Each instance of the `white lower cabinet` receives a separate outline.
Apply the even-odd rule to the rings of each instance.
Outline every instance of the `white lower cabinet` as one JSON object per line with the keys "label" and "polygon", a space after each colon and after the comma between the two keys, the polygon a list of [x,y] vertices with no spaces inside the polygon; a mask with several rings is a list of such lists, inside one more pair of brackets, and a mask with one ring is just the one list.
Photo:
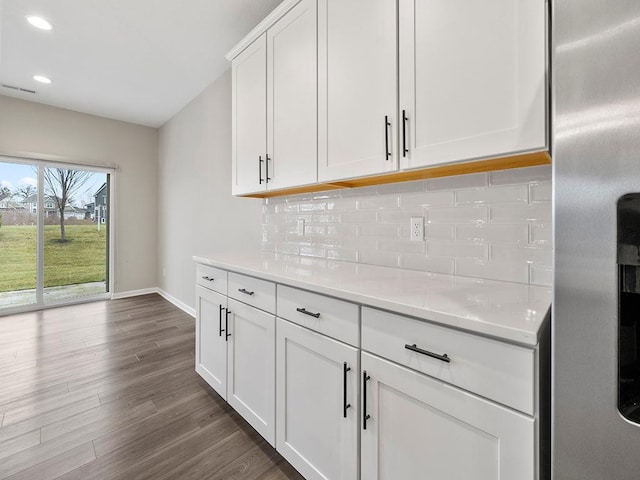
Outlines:
{"label": "white lower cabinet", "polygon": [[196,372],[223,398],[227,399],[227,339],[225,332],[227,297],[198,285],[196,291],[196,366]]}
{"label": "white lower cabinet", "polygon": [[362,382],[362,406],[361,459],[362,479],[395,480],[400,479],[521,480],[537,478],[534,419],[471,394],[445,383],[395,364],[373,355],[363,352],[361,356]]}
{"label": "white lower cabinet", "polygon": [[279,318],[277,322],[277,367],[276,371],[277,407],[276,417],[277,433],[277,450],[307,479],[330,479],[353,480],[358,478],[358,380],[359,374],[358,349]]}
{"label": "white lower cabinet", "polygon": [[239,413],[270,443],[275,446],[275,316],[232,299],[228,299],[229,320],[228,325],[228,382],[227,386],[228,390],[227,401]]}

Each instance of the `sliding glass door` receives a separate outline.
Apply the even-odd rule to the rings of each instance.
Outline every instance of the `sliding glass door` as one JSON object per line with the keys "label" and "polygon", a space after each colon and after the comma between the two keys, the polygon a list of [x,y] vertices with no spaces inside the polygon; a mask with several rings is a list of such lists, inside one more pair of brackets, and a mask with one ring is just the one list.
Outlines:
{"label": "sliding glass door", "polygon": [[63,165],[51,165],[44,162],[22,162],[0,157],[0,180],[3,186],[0,210],[2,221],[0,228],[0,312],[75,302],[95,298],[105,298],[109,292],[109,243],[111,172],[94,168]]}

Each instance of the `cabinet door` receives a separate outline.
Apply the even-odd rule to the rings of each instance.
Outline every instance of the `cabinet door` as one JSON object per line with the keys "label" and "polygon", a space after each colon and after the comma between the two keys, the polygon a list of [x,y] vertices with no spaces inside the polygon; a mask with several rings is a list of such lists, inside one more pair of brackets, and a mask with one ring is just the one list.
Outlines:
{"label": "cabinet door", "polygon": [[269,177],[267,186],[270,190],[313,183],[317,181],[317,27],[316,0],[302,0],[274,25],[267,31],[267,61],[268,81],[267,100],[268,110],[267,132],[268,169]]}
{"label": "cabinet door", "polygon": [[362,478],[395,480],[400,478],[498,480],[533,480],[537,477],[535,445],[534,419],[497,405],[451,386],[369,354],[362,353],[362,370],[369,378],[362,387],[363,415],[371,415],[361,433],[361,458]]}
{"label": "cabinet door", "polygon": [[357,479],[358,463],[357,439],[358,433],[358,350],[334,340],[278,318],[277,324],[277,449],[306,479]]}
{"label": "cabinet door", "polygon": [[318,173],[320,181],[328,181],[392,171],[397,168],[396,142],[397,122],[397,0],[318,0],[318,41],[319,75],[318,84],[319,106],[319,147]]}
{"label": "cabinet door", "polygon": [[266,71],[266,32],[256,40],[233,60],[232,67],[232,193],[235,195],[261,191],[266,189],[266,170],[265,165],[267,148],[266,141],[267,102],[266,97],[267,86]]}
{"label": "cabinet door", "polygon": [[228,403],[240,414],[268,441],[275,447],[275,316],[234,300],[228,299],[229,316],[228,331],[230,335],[228,345]]}
{"label": "cabinet door", "polygon": [[464,0],[400,0],[400,110],[406,112],[404,139],[408,152],[404,153],[402,127],[400,133],[401,165],[403,169],[490,156],[498,156],[522,151],[546,149],[546,2],[542,0],[488,0],[480,2]]}
{"label": "cabinet door", "polygon": [[227,343],[224,330],[225,326],[225,317],[226,297],[197,285],[196,290],[196,372],[219,394],[226,399],[227,395]]}

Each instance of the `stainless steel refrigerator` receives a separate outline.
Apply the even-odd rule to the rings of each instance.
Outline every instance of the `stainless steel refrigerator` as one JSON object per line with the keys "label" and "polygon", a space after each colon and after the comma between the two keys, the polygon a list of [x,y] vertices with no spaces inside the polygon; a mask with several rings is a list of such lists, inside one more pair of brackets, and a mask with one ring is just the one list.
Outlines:
{"label": "stainless steel refrigerator", "polygon": [[555,271],[552,316],[552,474],[554,480],[639,480],[640,473],[640,250],[640,0],[555,0],[552,11],[553,134]]}

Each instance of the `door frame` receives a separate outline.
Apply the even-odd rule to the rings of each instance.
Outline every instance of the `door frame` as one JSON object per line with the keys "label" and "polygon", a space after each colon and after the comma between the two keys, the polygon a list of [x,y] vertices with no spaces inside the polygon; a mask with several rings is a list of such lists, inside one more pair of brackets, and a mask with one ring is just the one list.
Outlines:
{"label": "door frame", "polygon": [[[0,309],[0,317],[11,314],[20,313],[64,306],[112,299],[114,288],[114,274],[115,262],[114,258],[115,228],[114,215],[116,203],[114,193],[116,189],[116,167],[89,165],[79,163],[52,161],[26,157],[18,157],[0,154],[0,163],[12,163],[32,166],[37,168],[37,192],[38,198],[36,250],[36,303]],[[108,231],[106,255],[107,259],[106,285],[107,291],[103,293],[44,303],[44,176],[44,168],[65,168],[88,171],[98,173],[103,173],[107,175],[108,196],[107,223]]]}

